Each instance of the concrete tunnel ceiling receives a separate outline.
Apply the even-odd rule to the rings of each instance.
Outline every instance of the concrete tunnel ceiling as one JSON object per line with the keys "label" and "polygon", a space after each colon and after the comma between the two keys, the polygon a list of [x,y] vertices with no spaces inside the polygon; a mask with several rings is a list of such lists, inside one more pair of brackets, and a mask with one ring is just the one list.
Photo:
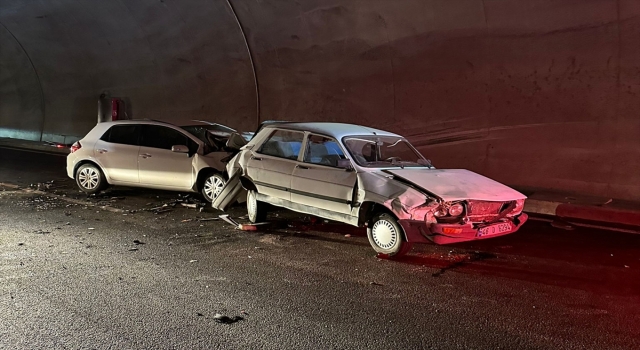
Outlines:
{"label": "concrete tunnel ceiling", "polygon": [[[194,119],[209,119],[242,129],[253,129],[259,120],[323,120],[364,124],[404,134],[439,167],[467,168],[514,186],[552,189],[624,199],[640,199],[640,45],[640,2],[633,0],[313,0],[249,0],[45,1],[0,0],[0,137],[67,142],[83,136],[96,122],[97,98],[102,92],[125,99],[132,117],[184,122]],[[260,100],[259,114],[256,105],[255,68]]]}

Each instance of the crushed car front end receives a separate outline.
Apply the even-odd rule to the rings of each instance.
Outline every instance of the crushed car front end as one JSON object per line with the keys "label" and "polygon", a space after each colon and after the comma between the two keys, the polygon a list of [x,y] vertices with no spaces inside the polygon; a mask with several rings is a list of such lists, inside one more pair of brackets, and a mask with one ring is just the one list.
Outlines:
{"label": "crushed car front end", "polygon": [[[438,244],[446,244],[497,237],[515,232],[527,221],[528,217],[523,211],[526,196],[519,192],[501,183],[467,170],[459,169],[393,169],[381,170],[387,182],[384,186],[378,184],[376,189],[385,188],[395,189],[388,192],[390,203],[387,207],[399,218],[398,222],[404,229],[408,242],[432,242]],[[399,185],[405,186],[406,190],[399,192],[395,188]]]}
{"label": "crushed car front end", "polygon": [[466,200],[451,202],[437,202],[414,209],[411,218],[398,220],[405,231],[408,242],[425,242],[429,241],[439,244],[446,244],[476,240],[496,237],[516,232],[528,219],[527,214],[522,212],[525,199],[518,199],[509,201],[498,201]]}

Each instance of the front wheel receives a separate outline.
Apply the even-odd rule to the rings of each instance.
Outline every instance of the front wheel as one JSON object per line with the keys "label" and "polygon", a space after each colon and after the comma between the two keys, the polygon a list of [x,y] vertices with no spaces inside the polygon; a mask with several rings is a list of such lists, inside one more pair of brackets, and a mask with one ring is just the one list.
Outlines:
{"label": "front wheel", "polygon": [[210,173],[205,179],[202,186],[201,192],[205,200],[210,203],[214,201],[218,196],[221,192],[226,182],[225,178],[221,175],[217,173]]}
{"label": "front wheel", "polygon": [[394,217],[387,213],[383,213],[375,216],[367,230],[368,239],[371,245],[376,252],[396,258],[404,255],[410,251],[412,246],[411,243],[407,242],[404,237],[402,228]]}
{"label": "front wheel", "polygon": [[88,163],[84,164],[77,170],[75,179],[77,184],[82,191],[88,194],[95,194],[106,188],[107,182],[103,173],[97,166],[93,164]]}
{"label": "front wheel", "polygon": [[267,211],[266,208],[266,203],[261,202],[257,200],[256,196],[257,192],[254,190],[249,190],[247,194],[247,200],[246,200],[248,215],[250,222],[255,223],[261,222],[265,220]]}

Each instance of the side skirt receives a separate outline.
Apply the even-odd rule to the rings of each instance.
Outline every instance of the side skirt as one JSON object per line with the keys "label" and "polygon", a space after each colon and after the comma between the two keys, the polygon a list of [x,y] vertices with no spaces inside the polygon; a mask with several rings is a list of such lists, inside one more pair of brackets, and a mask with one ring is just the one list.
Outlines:
{"label": "side skirt", "polygon": [[326,219],[344,223],[358,227],[358,217],[317,208],[296,203],[284,199],[268,196],[257,192],[257,200],[279,207],[285,208],[297,212],[305,214],[317,216]]}

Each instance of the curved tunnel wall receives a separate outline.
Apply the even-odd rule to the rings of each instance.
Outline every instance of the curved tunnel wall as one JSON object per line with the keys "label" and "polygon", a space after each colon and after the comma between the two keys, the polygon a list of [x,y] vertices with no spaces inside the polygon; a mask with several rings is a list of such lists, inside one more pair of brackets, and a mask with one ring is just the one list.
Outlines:
{"label": "curved tunnel wall", "polygon": [[[634,0],[360,0],[265,0],[259,1],[231,0],[253,54],[260,92],[259,118],[256,112],[255,88],[252,67],[240,29],[228,2],[204,0],[74,1],[31,2],[0,0],[0,22],[11,35],[0,30],[0,92],[0,135],[4,130],[43,130],[42,138],[50,141],[63,135],[82,136],[96,123],[97,96],[102,92],[128,99],[133,117],[183,122],[192,119],[212,119],[243,129],[255,127],[258,119],[323,120],[366,124],[404,134],[439,167],[465,167],[514,186],[545,188],[625,199],[640,199],[640,99],[640,3]],[[38,101],[38,84],[42,90],[45,105]],[[25,55],[30,57],[34,69],[30,70]]]}

